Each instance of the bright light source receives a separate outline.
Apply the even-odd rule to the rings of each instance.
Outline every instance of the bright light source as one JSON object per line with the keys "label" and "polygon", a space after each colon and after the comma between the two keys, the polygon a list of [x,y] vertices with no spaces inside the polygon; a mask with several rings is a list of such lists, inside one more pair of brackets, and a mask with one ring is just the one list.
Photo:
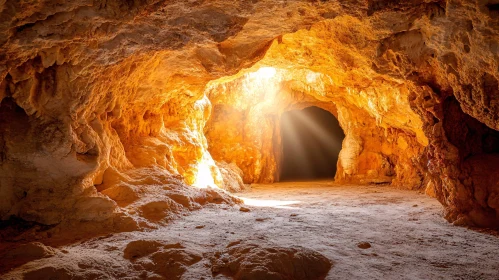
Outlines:
{"label": "bright light source", "polygon": [[[266,105],[271,106],[275,99],[277,93],[280,89],[281,78],[279,74],[277,69],[273,67],[260,67],[257,71],[246,74],[242,80],[241,89],[243,96],[250,99],[253,102],[257,102],[261,103],[265,102]],[[243,101],[246,98],[242,98]]]}
{"label": "bright light source", "polygon": [[265,200],[255,199],[240,197],[246,205],[260,207],[264,207],[283,208],[294,209],[297,207],[290,207],[289,205],[297,204],[301,202],[299,201],[292,201],[272,200]]}
{"label": "bright light source", "polygon": [[214,180],[209,167],[205,164],[199,164],[195,182],[194,182],[193,186],[197,187],[198,188],[205,188],[209,186],[210,185],[214,185]]}
{"label": "bright light source", "polygon": [[207,156],[207,153],[204,153],[202,158],[198,164],[198,168],[195,181],[192,185],[198,188],[207,188],[208,186],[213,187],[218,187],[215,182],[213,175],[211,166],[215,165],[214,164],[212,158]]}
{"label": "bright light source", "polygon": [[319,77],[320,79],[320,75],[319,73],[311,72],[311,71],[307,73],[306,78],[307,83],[314,83],[316,82]]}
{"label": "bright light source", "polygon": [[204,111],[206,107],[210,106],[211,105],[210,101],[206,95],[205,93],[203,96],[203,97],[195,102],[194,103],[194,107],[197,111],[198,110]]}
{"label": "bright light source", "polygon": [[273,78],[276,74],[276,69],[272,67],[262,67],[255,72],[249,73],[249,77],[251,78],[268,79]]}

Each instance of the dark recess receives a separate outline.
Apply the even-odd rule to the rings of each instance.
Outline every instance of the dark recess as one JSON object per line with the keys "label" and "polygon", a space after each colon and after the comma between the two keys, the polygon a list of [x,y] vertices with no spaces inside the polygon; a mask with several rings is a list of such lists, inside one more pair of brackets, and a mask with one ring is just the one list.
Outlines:
{"label": "dark recess", "polygon": [[490,10],[488,11],[494,11],[498,12],[499,10],[499,3],[490,3],[485,6]]}
{"label": "dark recess", "polygon": [[[302,110],[295,110],[284,113],[281,119],[281,136],[283,149],[281,167],[280,181],[314,180],[321,179],[329,179],[334,178],[339,154],[343,140],[345,136],[343,131],[334,115],[327,111],[316,107],[309,107]],[[309,120],[308,124],[302,120],[305,118]],[[316,124],[311,127],[310,122]]]}

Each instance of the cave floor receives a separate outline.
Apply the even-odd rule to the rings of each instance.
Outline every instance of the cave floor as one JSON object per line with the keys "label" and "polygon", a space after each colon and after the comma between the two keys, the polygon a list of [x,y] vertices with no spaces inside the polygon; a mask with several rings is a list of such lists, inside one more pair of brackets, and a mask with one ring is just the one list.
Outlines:
{"label": "cave floor", "polygon": [[[190,266],[181,279],[226,279],[222,276],[212,277],[209,255],[218,250],[223,250],[229,243],[239,240],[248,240],[287,247],[301,246],[320,252],[332,261],[333,265],[326,279],[499,279],[499,237],[451,225],[442,218],[442,206],[434,199],[414,191],[402,190],[386,186],[340,186],[324,181],[316,182],[282,183],[267,185],[252,185],[252,191],[235,194],[248,203],[249,212],[241,212],[238,206],[212,205],[181,218],[164,227],[147,232],[121,233],[59,248],[66,253],[32,262],[15,270],[28,269],[49,265],[53,266],[73,264],[80,266],[81,261],[105,263],[108,270],[120,270],[122,276],[137,277],[130,262],[123,258],[123,251],[127,244],[134,240],[157,240],[164,243],[181,243],[198,252],[204,259]],[[372,248],[362,249],[357,246],[361,242],[368,242]]]}

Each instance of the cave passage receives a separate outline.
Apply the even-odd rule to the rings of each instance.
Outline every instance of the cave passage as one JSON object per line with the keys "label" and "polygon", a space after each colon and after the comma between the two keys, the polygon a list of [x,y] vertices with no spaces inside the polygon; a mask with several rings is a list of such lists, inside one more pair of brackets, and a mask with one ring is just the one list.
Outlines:
{"label": "cave passage", "polygon": [[334,115],[327,111],[317,107],[308,107],[302,110],[294,110],[284,113],[281,118],[281,130],[282,152],[280,171],[280,181],[291,181],[312,180],[334,178],[337,167],[338,156],[345,136],[343,131]]}

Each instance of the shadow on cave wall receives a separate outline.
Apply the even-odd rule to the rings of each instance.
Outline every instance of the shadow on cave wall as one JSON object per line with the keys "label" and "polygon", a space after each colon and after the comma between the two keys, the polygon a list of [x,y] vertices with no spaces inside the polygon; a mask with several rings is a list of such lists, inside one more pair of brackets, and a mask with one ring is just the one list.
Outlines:
{"label": "shadow on cave wall", "polygon": [[[459,205],[459,210],[464,212],[472,220],[472,224],[482,227],[497,227],[499,198],[499,132],[490,128],[464,112],[455,97],[451,96],[445,99],[443,103],[443,112],[444,116],[443,127],[447,139],[455,148],[455,164],[448,167],[449,178],[456,178],[459,182],[459,187],[454,190],[454,205]],[[452,213],[451,220],[456,220],[457,215]],[[451,195],[445,193],[446,197]]]}
{"label": "shadow on cave wall", "polygon": [[448,97],[444,102],[444,129],[448,141],[459,149],[460,160],[465,161],[472,157],[487,154],[494,154],[499,155],[499,132],[494,130],[463,112],[458,101],[453,97]]}
{"label": "shadow on cave wall", "polygon": [[321,179],[330,179],[334,178],[336,171],[338,158],[345,135],[337,120],[334,115],[327,111],[317,107],[309,107],[302,110],[295,110],[284,113],[281,118],[281,134],[282,152],[280,172],[280,181],[314,180]]}

